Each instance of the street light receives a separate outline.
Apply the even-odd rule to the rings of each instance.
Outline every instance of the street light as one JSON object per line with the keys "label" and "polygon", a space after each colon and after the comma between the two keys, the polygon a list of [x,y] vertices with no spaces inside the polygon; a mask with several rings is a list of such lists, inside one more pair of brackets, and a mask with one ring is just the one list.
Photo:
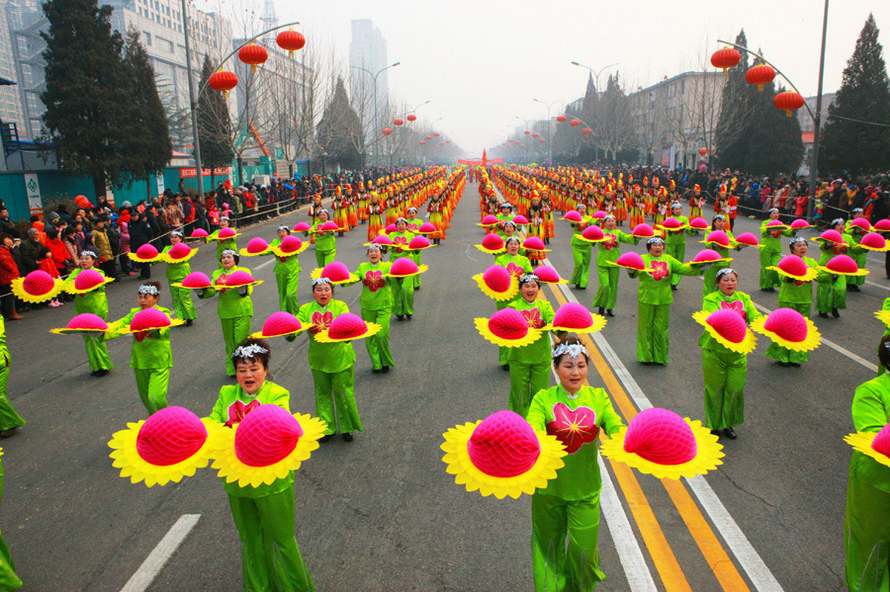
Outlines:
{"label": "street light", "polygon": [[556,104],[560,101],[554,101],[547,103],[537,98],[533,98],[532,100],[545,106],[547,111],[547,124],[548,146],[548,158],[550,166],[552,166],[552,143],[551,118],[550,114],[551,114],[552,105]]}
{"label": "street light", "polygon": [[569,62],[573,65],[587,69],[593,76],[596,84],[597,92],[600,92],[599,75],[605,70],[614,66],[620,65],[620,63],[613,63],[603,67],[596,71],[591,67],[585,64],[572,60],[574,61]]}
{"label": "street light", "polygon": [[379,120],[377,110],[377,78],[382,72],[400,65],[400,60],[393,63],[380,69],[375,74],[363,67],[352,65],[350,67],[361,71],[372,77],[374,88],[373,98],[374,106],[374,118],[375,122],[374,131],[374,151],[375,161],[379,161],[378,143],[379,139]]}

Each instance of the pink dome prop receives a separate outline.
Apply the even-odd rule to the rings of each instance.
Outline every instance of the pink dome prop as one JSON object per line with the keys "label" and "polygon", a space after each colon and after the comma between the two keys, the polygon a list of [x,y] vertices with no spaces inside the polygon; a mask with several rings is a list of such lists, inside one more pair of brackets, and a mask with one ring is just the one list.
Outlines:
{"label": "pink dome prop", "polygon": [[738,344],[743,342],[747,334],[746,322],[736,310],[728,309],[721,309],[712,313],[707,317],[706,322],[721,336],[731,342]]}
{"label": "pink dome prop", "polygon": [[844,254],[840,254],[835,256],[827,262],[825,266],[828,270],[844,273],[856,273],[859,269],[855,260],[849,256]]}
{"label": "pink dome prop", "polygon": [[820,234],[820,238],[828,241],[836,243],[840,243],[844,242],[843,236],[838,231],[831,229],[825,231]]}
{"label": "pink dome prop", "polygon": [[75,289],[80,290],[88,290],[104,282],[104,276],[96,270],[90,269],[81,271],[76,277],[74,284]]}
{"label": "pink dome prop", "polygon": [[565,220],[573,222],[582,222],[583,219],[580,213],[575,210],[570,210],[565,213],[564,218]]}
{"label": "pink dome prop", "polygon": [[252,275],[248,272],[240,270],[237,270],[225,277],[225,285],[229,287],[238,287],[253,283],[255,281]]}
{"label": "pink dome prop", "polygon": [[886,456],[890,456],[890,424],[887,424],[881,429],[872,442],[872,448],[876,451]]}
{"label": "pink dome prop", "polygon": [[717,252],[711,249],[703,249],[693,258],[693,262],[700,263],[704,263],[717,261],[723,259],[723,256]]}
{"label": "pink dome prop", "polygon": [[190,238],[205,238],[208,236],[208,232],[205,230],[201,228],[195,228],[190,235]]}
{"label": "pink dome prop", "polygon": [[408,249],[424,249],[430,247],[431,243],[426,237],[420,236],[413,237],[408,245]]}
{"label": "pink dome prop", "polygon": [[206,441],[208,435],[206,427],[193,412],[183,407],[172,406],[160,410],[151,415],[140,428],[136,441],[137,452],[142,459],[155,466],[168,466],[184,461],[199,451]]}
{"label": "pink dome prop", "polygon": [[530,224],[528,220],[525,216],[521,215],[516,215],[512,220],[513,223],[517,225],[525,225]]}
{"label": "pink dome prop", "polygon": [[342,261],[333,261],[325,266],[322,270],[321,276],[329,279],[335,282],[345,281],[349,279],[350,273],[348,268]]}
{"label": "pink dome prop", "polygon": [[36,270],[27,274],[24,279],[22,286],[26,293],[37,296],[51,292],[55,286],[55,281],[47,272],[40,270]]}
{"label": "pink dome prop", "polygon": [[632,268],[638,270],[642,270],[645,268],[645,264],[642,258],[637,252],[630,251],[619,256],[616,262],[619,265]]}
{"label": "pink dome prop", "polygon": [[790,225],[791,229],[796,230],[800,230],[805,229],[810,227],[810,224],[804,219],[799,218],[792,221]]}
{"label": "pink dome prop", "polygon": [[743,245],[750,246],[755,246],[759,244],[757,237],[751,232],[746,232],[740,234],[735,237],[736,242]]}
{"label": "pink dome prop", "polygon": [[155,329],[170,326],[171,322],[165,313],[155,308],[147,308],[136,313],[130,323],[130,331],[139,331]]}
{"label": "pink dome prop", "polygon": [[547,249],[542,239],[536,236],[532,236],[525,239],[522,246],[528,250],[542,250]]}
{"label": "pink dome prop", "polygon": [[529,470],[536,462],[540,454],[540,445],[536,434],[528,422],[515,412],[507,410],[502,410],[489,415],[475,428],[468,442],[467,451],[473,465],[485,474],[501,478],[515,477]]}
{"label": "pink dome prop", "polygon": [[285,253],[290,253],[298,251],[302,246],[302,241],[296,236],[289,235],[282,239],[278,246],[279,250]]}
{"label": "pink dome prop", "polygon": [[438,231],[435,225],[429,222],[425,222],[418,227],[418,232],[423,233],[432,233]]}
{"label": "pink dome prop", "polygon": [[500,338],[510,340],[516,340],[525,337],[528,333],[528,322],[519,311],[511,308],[505,308],[495,313],[488,321],[488,328],[494,335]]}
{"label": "pink dome prop", "polygon": [[504,248],[504,242],[503,238],[496,234],[490,233],[491,234],[486,234],[481,243],[483,247],[489,250],[498,250]]}
{"label": "pink dome prop", "polygon": [[869,232],[871,229],[871,225],[868,219],[861,217],[857,217],[850,222],[850,226],[855,226],[864,231]]}
{"label": "pink dome prop", "polygon": [[483,280],[485,284],[495,292],[506,292],[511,288],[512,277],[509,271],[503,267],[496,265],[491,265],[483,274]]}
{"label": "pink dome prop", "polygon": [[172,246],[168,252],[169,256],[174,259],[181,259],[187,256],[191,253],[191,248],[184,243],[180,242]]}
{"label": "pink dome prop", "polygon": [[333,339],[345,339],[362,335],[368,330],[366,323],[360,316],[352,313],[344,313],[335,318],[331,323],[328,332],[328,336]]}
{"label": "pink dome prop", "polygon": [[591,225],[586,228],[582,233],[583,238],[590,240],[601,240],[604,238],[604,234],[601,228],[595,225]]}
{"label": "pink dome prop", "polygon": [[225,228],[221,228],[218,233],[218,237],[221,239],[233,238],[236,234],[236,232],[233,228],[227,227]]}
{"label": "pink dome prop", "polygon": [[494,215],[488,214],[483,217],[481,223],[483,225],[495,225],[499,222],[498,217]]}
{"label": "pink dome prop", "polygon": [[553,318],[552,326],[571,329],[586,329],[593,325],[593,319],[591,313],[583,305],[576,303],[569,302],[560,306]]}
{"label": "pink dome prop", "polygon": [[108,327],[107,323],[100,317],[92,313],[81,313],[70,319],[66,326],[67,329],[77,330],[84,329],[105,331]]}
{"label": "pink dome prop", "polygon": [[393,244],[392,240],[384,234],[382,234],[375,237],[371,242],[374,244],[386,246]]}
{"label": "pink dome prop", "polygon": [[705,241],[715,243],[722,247],[730,247],[730,240],[728,236],[725,232],[717,230],[709,233],[706,237]]}
{"label": "pink dome prop", "polygon": [[207,275],[201,272],[192,272],[185,277],[181,282],[184,287],[196,289],[197,288],[204,288],[211,287],[211,280]]}
{"label": "pink dome prop", "polygon": [[557,271],[552,267],[543,265],[534,269],[533,272],[541,281],[551,283],[556,283],[560,281],[560,277]]}
{"label": "pink dome prop", "polygon": [[662,224],[665,228],[672,229],[678,229],[682,227],[682,223],[674,217],[667,217]]}
{"label": "pink dome prop", "polygon": [[293,226],[292,230],[296,232],[306,232],[311,229],[311,225],[304,221],[300,221]]}
{"label": "pink dome prop", "polygon": [[691,461],[697,455],[697,444],[691,428],[677,413],[663,408],[649,408],[638,413],[630,423],[624,439],[624,451],[636,454],[653,463],[664,465],[678,465]]}
{"label": "pink dome prop", "polygon": [[605,218],[608,214],[604,211],[602,210],[598,210],[593,214],[593,218],[597,220],[601,220]]}
{"label": "pink dome prop", "polygon": [[807,267],[803,259],[795,255],[786,255],[778,262],[778,267],[789,274],[797,276],[804,276],[807,272]]}
{"label": "pink dome prop", "polygon": [[860,244],[876,249],[881,249],[885,248],[886,244],[886,239],[880,234],[876,232],[869,232],[863,236],[860,240]]}
{"label": "pink dome prop", "polygon": [[290,333],[301,329],[301,323],[295,316],[287,312],[282,311],[278,311],[271,314],[265,321],[262,328],[262,333],[267,336],[275,336]]}
{"label": "pink dome prop", "polygon": [[339,229],[339,227],[336,222],[329,221],[320,225],[318,229],[321,231],[335,231]]}
{"label": "pink dome prop", "polygon": [[267,241],[260,237],[251,238],[248,242],[246,246],[246,251],[251,254],[257,254],[261,253],[265,251],[270,247]]}
{"label": "pink dome prop", "polygon": [[873,226],[874,229],[881,232],[890,232],[890,218],[883,218],[885,219],[878,220]]}
{"label": "pink dome prop", "polygon": [[703,230],[709,227],[708,221],[701,217],[695,217],[689,221],[689,226],[694,229]]}
{"label": "pink dome prop", "polygon": [[389,224],[384,228],[384,232],[388,234],[396,231],[396,225],[394,224]]}
{"label": "pink dome prop", "polygon": [[158,250],[154,246],[148,243],[142,245],[136,250],[136,254],[139,258],[144,259],[152,259],[158,256]]}
{"label": "pink dome prop", "polygon": [[390,267],[390,274],[402,276],[416,273],[419,269],[416,263],[409,258],[403,257],[395,260]]}
{"label": "pink dome prop", "polygon": [[249,466],[262,467],[277,463],[293,452],[303,432],[299,422],[286,410],[276,405],[262,404],[243,417],[236,430],[234,446],[237,458],[243,463]]}
{"label": "pink dome prop", "polygon": [[787,308],[778,308],[768,314],[767,318],[764,324],[765,329],[777,335],[786,341],[795,342],[802,342],[807,339],[808,331],[806,320],[800,313],[793,309]]}
{"label": "pink dome prop", "polygon": [[633,228],[632,235],[636,237],[643,237],[641,238],[653,237],[655,234],[654,229],[649,225],[645,223],[642,223],[637,225]]}

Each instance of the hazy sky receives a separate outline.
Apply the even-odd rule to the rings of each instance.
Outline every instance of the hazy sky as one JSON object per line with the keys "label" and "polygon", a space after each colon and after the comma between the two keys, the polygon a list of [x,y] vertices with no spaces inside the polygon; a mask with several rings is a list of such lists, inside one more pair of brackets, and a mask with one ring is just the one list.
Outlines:
{"label": "hazy sky", "polygon": [[[759,48],[808,96],[816,93],[823,3],[819,0],[677,0],[670,2],[649,0],[532,2],[421,0],[413,2],[336,0],[304,2],[274,0],[279,20],[301,20],[303,33],[335,47],[346,63],[352,19],[371,18],[387,39],[390,61],[400,61],[402,65],[390,71],[390,95],[412,106],[430,98],[432,102],[418,111],[418,118],[443,118],[438,127],[471,155],[502,141],[519,122],[515,118],[545,118],[546,109],[531,100],[556,101],[551,115],[583,94],[588,72],[569,63],[572,59],[598,68],[617,62],[621,65],[603,72],[600,80],[603,85],[608,72],[620,71],[623,82],[632,90],[681,72],[701,68],[717,45],[717,38],[731,40],[744,27],[750,48]],[[832,92],[840,85],[843,69],[869,12],[873,13],[880,29],[885,61],[890,58],[890,0],[833,0],[829,12],[824,92]],[[227,7],[225,2],[255,3],[259,13],[265,0],[199,0],[199,4]]]}

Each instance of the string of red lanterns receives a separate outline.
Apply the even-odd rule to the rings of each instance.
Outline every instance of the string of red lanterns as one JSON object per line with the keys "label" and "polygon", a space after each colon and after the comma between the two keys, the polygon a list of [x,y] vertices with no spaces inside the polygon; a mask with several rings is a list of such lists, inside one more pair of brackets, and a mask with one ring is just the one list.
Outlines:
{"label": "string of red lanterns", "polygon": [[[773,81],[777,73],[775,69],[769,65],[761,62],[749,68],[744,75],[747,83],[756,86],[758,91],[762,91],[766,85]],[[741,60],[741,54],[737,49],[730,47],[724,47],[714,52],[711,57],[711,62],[714,67],[721,68],[726,75],[729,69],[738,65]],[[784,111],[789,118],[794,112],[805,105],[805,99],[795,91],[784,91],[775,95],[773,102],[776,108]]]}
{"label": "string of red lanterns", "polygon": [[[257,67],[265,63],[268,59],[268,50],[260,44],[251,42],[244,45],[238,51],[238,57],[241,62],[251,66],[251,70],[255,72]],[[289,29],[276,34],[276,43],[280,48],[288,52],[290,58],[295,52],[305,47],[306,39],[304,35],[297,31]],[[209,76],[207,84],[213,89],[226,94],[237,86],[239,80],[235,72],[220,69]]]}

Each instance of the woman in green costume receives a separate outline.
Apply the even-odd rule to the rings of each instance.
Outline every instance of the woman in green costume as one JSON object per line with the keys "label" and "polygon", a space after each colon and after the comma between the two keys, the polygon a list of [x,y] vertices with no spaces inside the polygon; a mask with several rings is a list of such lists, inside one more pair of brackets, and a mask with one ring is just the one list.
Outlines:
{"label": "woman in green costume", "polygon": [[225,216],[221,216],[219,220],[220,224],[220,228],[208,235],[206,239],[207,242],[216,241],[216,258],[219,260],[225,250],[232,250],[237,252],[238,250],[237,242],[235,237],[224,239],[219,239],[219,233],[224,228],[231,228],[229,218]]}
{"label": "woman in green costume", "polygon": [[[847,276],[839,274],[832,274],[821,272],[817,278],[816,305],[817,312],[821,318],[828,318],[829,312],[835,319],[840,317],[839,311],[846,308]],[[820,257],[817,264],[824,266],[835,256],[847,252],[848,246],[841,246],[823,239],[820,243]],[[847,245],[851,245],[852,239],[848,235],[844,235],[845,229],[845,222],[841,217],[832,221],[830,228],[835,230],[842,234]]]}
{"label": "woman in green costume", "polygon": [[[415,284],[419,277],[414,276],[403,278],[396,278],[392,280],[391,288],[393,297],[393,312],[399,321],[412,319],[414,312],[414,298]],[[408,228],[407,220],[400,216],[396,222],[396,230],[390,233],[389,237],[396,246],[391,250],[390,262],[402,257],[407,257],[417,262],[412,253],[398,248],[402,246],[407,247],[414,235]]]}
{"label": "woman in green costume", "polygon": [[[108,374],[113,367],[103,335],[99,334],[88,333],[83,335],[84,343],[92,376],[100,377]],[[75,294],[74,299],[75,312],[79,314],[86,313],[96,314],[104,320],[108,321],[108,303],[105,285],[100,285],[85,294]],[[80,255],[80,266],[72,271],[67,280],[67,285],[73,287],[75,279],[82,271],[90,269],[95,271],[105,277],[105,273],[100,269],[94,267],[97,258],[95,252],[85,249]]]}
{"label": "woman in green costume", "polygon": [[[710,266],[704,270],[703,279],[703,298],[717,289],[716,282],[716,276],[717,266]],[[723,215],[719,214],[712,219],[712,231],[721,231],[725,233],[729,239],[729,245],[732,245],[734,238]],[[722,257],[728,259],[730,258],[730,247],[724,247],[711,242],[708,247],[715,251]]]}
{"label": "woman in green costume", "polygon": [[[510,390],[509,409],[523,416],[527,414],[532,397],[539,391],[548,387],[550,383],[550,368],[551,358],[550,331],[544,331],[539,339],[533,343],[519,348],[508,348],[508,358],[510,378]],[[554,311],[548,300],[539,297],[540,281],[536,275],[526,273],[519,278],[520,294],[507,305],[520,312],[526,319],[530,328],[540,329],[552,322],[554,317]]]}
{"label": "woman in green costume", "polygon": [[670,280],[671,274],[696,275],[700,272],[689,264],[685,264],[664,253],[665,243],[660,237],[651,237],[646,242],[647,254],[642,256],[647,272],[630,271],[629,275],[633,278],[639,275],[638,302],[637,359],[641,364],[655,364],[666,365],[669,357],[669,322],[670,306],[674,300]]}
{"label": "woman in green costume", "polygon": [[[287,476],[265,485],[240,487],[237,482],[224,484],[234,523],[238,531],[241,545],[243,586],[244,592],[267,591],[280,591],[308,592],[315,590],[310,573],[303,560],[295,535],[294,473],[290,472]],[[237,384],[222,386],[209,418],[232,429],[258,403],[278,406],[290,412],[290,392],[267,379],[271,352],[267,342],[257,339],[246,339],[232,352],[231,359],[236,371]]]}
{"label": "woman in green costume", "polygon": [[773,208],[769,210],[768,218],[762,222],[760,227],[761,245],[759,256],[760,260],[760,291],[772,291],[781,286],[781,281],[776,271],[767,268],[776,266],[781,257],[782,250],[781,237],[786,231],[787,227],[784,225],[778,226],[774,229],[769,229],[768,224],[772,221],[779,220],[779,208]]}
{"label": "woman in green costume", "polygon": [[[235,369],[231,356],[236,346],[250,334],[250,326],[253,314],[253,306],[251,296],[253,288],[249,286],[239,288],[229,289],[218,287],[210,287],[199,291],[199,297],[203,299],[218,296],[217,309],[226,351],[226,370],[229,377],[235,377]],[[239,271],[250,273],[248,268],[237,266],[241,258],[236,251],[228,249],[221,254],[219,267],[211,274],[211,283],[216,286],[220,283],[220,277]]]}
{"label": "woman in green costume", "polygon": [[336,231],[320,231],[319,227],[329,221],[330,214],[327,209],[321,209],[309,232],[314,234],[315,238],[315,251],[317,267],[322,268],[329,263],[336,259]]}
{"label": "woman in green costume", "polygon": [[[676,201],[671,204],[671,217],[677,220],[683,225],[683,229],[679,230],[665,230],[666,253],[679,261],[685,261],[687,231],[685,227],[688,223],[688,218],[682,215],[682,205]],[[672,276],[671,283],[673,289],[676,290],[681,280],[682,276],[680,274]],[[617,273],[617,268],[613,268]]]}
{"label": "woman in green costume", "polygon": [[[887,592],[890,588],[890,503],[890,467],[859,451],[854,451],[849,466],[844,529],[845,563],[846,584],[850,592]],[[880,342],[878,354],[883,373],[859,386],[855,391],[851,411],[853,424],[856,432],[878,432],[890,422],[890,336],[884,335]]]}
{"label": "woman in green costume", "polygon": [[[23,583],[15,572],[15,568],[9,550],[1,535],[0,538],[0,589],[4,592],[9,592],[17,590],[23,586]],[[2,498],[4,487],[4,473],[2,461],[0,459],[0,498]],[[0,458],[4,452],[0,448]]]}
{"label": "woman in green costume", "polygon": [[[196,318],[196,312],[192,297],[192,291],[186,288],[173,287],[172,283],[181,282],[191,271],[190,264],[186,261],[175,263],[168,260],[167,264],[166,275],[170,288],[172,304],[176,317],[184,320],[187,327],[191,326]],[[180,231],[175,230],[170,233],[171,245],[164,248],[163,253],[167,254],[173,246],[183,242],[183,236]]]}
{"label": "woman in green costume", "polygon": [[311,325],[308,350],[308,360],[313,379],[316,404],[316,414],[328,424],[326,434],[322,441],[328,441],[334,434],[342,433],[345,441],[352,442],[354,431],[362,432],[363,428],[354,394],[354,377],[355,351],[351,342],[320,343],[313,336],[328,327],[336,317],[349,311],[348,305],[340,300],[334,300],[334,286],[327,278],[321,277],[314,280],[312,286],[313,301],[301,305],[297,317],[303,325]]}
{"label": "woman in green costume", "polygon": [[[853,257],[860,269],[867,269],[868,261],[868,250],[859,246],[861,239],[872,229],[866,229],[856,224],[848,223],[847,228],[847,235],[844,240],[848,243],[848,254]],[[852,276],[847,279],[847,290],[859,292],[861,286],[865,284],[865,276]],[[855,219],[862,216],[862,209],[857,208],[851,212],[851,216]]]}
{"label": "woman in green costume", "polygon": [[[142,402],[149,414],[167,407],[167,394],[173,360],[170,336],[170,327],[134,334],[131,352],[130,364],[133,369],[138,393]],[[129,333],[130,324],[136,314],[143,310],[154,308],[172,318],[172,311],[157,304],[160,298],[160,283],[155,281],[145,281],[137,289],[137,307],[131,309],[129,313],[120,319],[110,324],[106,333],[107,339],[113,339]]]}
{"label": "woman in green costume", "polygon": [[[295,315],[299,309],[298,297],[299,281],[301,266],[297,254],[287,255],[276,251],[275,258],[274,272],[278,294],[279,310]],[[278,238],[272,241],[269,247],[274,248],[280,245],[281,241],[291,234],[287,225],[280,225],[277,230]]]}
{"label": "woman in green costume", "polygon": [[[797,311],[806,317],[810,317],[813,293],[812,281],[803,281],[789,277],[783,275],[782,283],[778,296],[778,307],[791,308]],[[809,352],[798,352],[783,347],[773,342],[765,354],[770,358],[776,360],[779,365],[798,367],[809,360]],[[791,254],[802,258],[808,267],[813,269],[817,268],[817,262],[808,256],[808,242],[802,237],[794,237],[789,244]]]}
{"label": "woman in green costume", "polygon": [[613,311],[617,300],[620,268],[610,264],[618,259],[620,252],[619,243],[637,244],[637,239],[630,234],[616,228],[616,217],[609,213],[603,220],[603,230],[606,240],[597,244],[597,253],[596,262],[598,277],[598,289],[593,304],[598,310],[599,314],[614,317]]}
{"label": "woman in green costume", "polygon": [[387,373],[395,364],[390,348],[389,339],[393,302],[391,281],[386,278],[392,263],[382,261],[382,251],[379,245],[370,243],[367,248],[367,261],[360,263],[355,272],[363,283],[360,298],[361,317],[364,321],[378,323],[382,330],[365,340],[367,351],[372,364],[372,373]]}
{"label": "woman in green costume", "polygon": [[[11,404],[8,395],[8,382],[11,360],[6,340],[5,321],[0,314],[0,435],[6,436],[18,428],[24,426],[26,422],[16,411]],[[0,566],[0,575],[2,575],[2,566]],[[0,577],[0,582],[2,582],[2,577]]]}
{"label": "woman in green costume", "polygon": [[[704,381],[704,423],[716,435],[722,434],[731,439],[736,439],[736,434],[733,428],[744,422],[744,392],[747,370],[747,353],[738,353],[727,348],[705,330],[699,341],[702,353],[702,365]],[[710,313],[723,309],[735,310],[748,324],[760,316],[750,296],[746,293],[737,290],[738,275],[733,268],[722,268],[716,272],[717,290],[705,296],[703,302],[703,312]]]}
{"label": "woman in green costume", "polygon": [[[514,276],[517,278],[524,274],[530,274],[533,270],[531,263],[527,257],[519,254],[521,244],[519,238],[514,235],[505,240],[505,252],[495,258],[495,264],[505,268]],[[509,369],[509,358],[510,348],[503,347],[499,347],[499,364],[505,371]],[[509,306],[509,301],[497,301],[496,306],[497,310],[501,310]]]}
{"label": "woman in green costume", "polygon": [[571,241],[571,246],[573,258],[573,272],[571,280],[576,289],[586,289],[589,279],[590,263],[592,252],[592,243],[585,241],[581,238],[583,230],[589,225],[593,223],[593,218],[586,215],[586,205],[582,203],[578,203],[577,210],[582,218],[582,222],[569,222],[574,230]]}
{"label": "woman in green costume", "polygon": [[599,565],[598,534],[600,519],[600,494],[602,486],[598,461],[597,434],[601,428],[610,436],[623,427],[623,422],[614,410],[606,391],[586,385],[589,356],[577,336],[569,334],[553,349],[552,358],[559,384],[537,392],[534,396],[527,415],[528,422],[534,427],[558,438],[569,453],[563,459],[565,466],[559,469],[555,478],[532,496],[532,551],[535,588],[536,592],[555,591],[591,592],[606,577]]}

